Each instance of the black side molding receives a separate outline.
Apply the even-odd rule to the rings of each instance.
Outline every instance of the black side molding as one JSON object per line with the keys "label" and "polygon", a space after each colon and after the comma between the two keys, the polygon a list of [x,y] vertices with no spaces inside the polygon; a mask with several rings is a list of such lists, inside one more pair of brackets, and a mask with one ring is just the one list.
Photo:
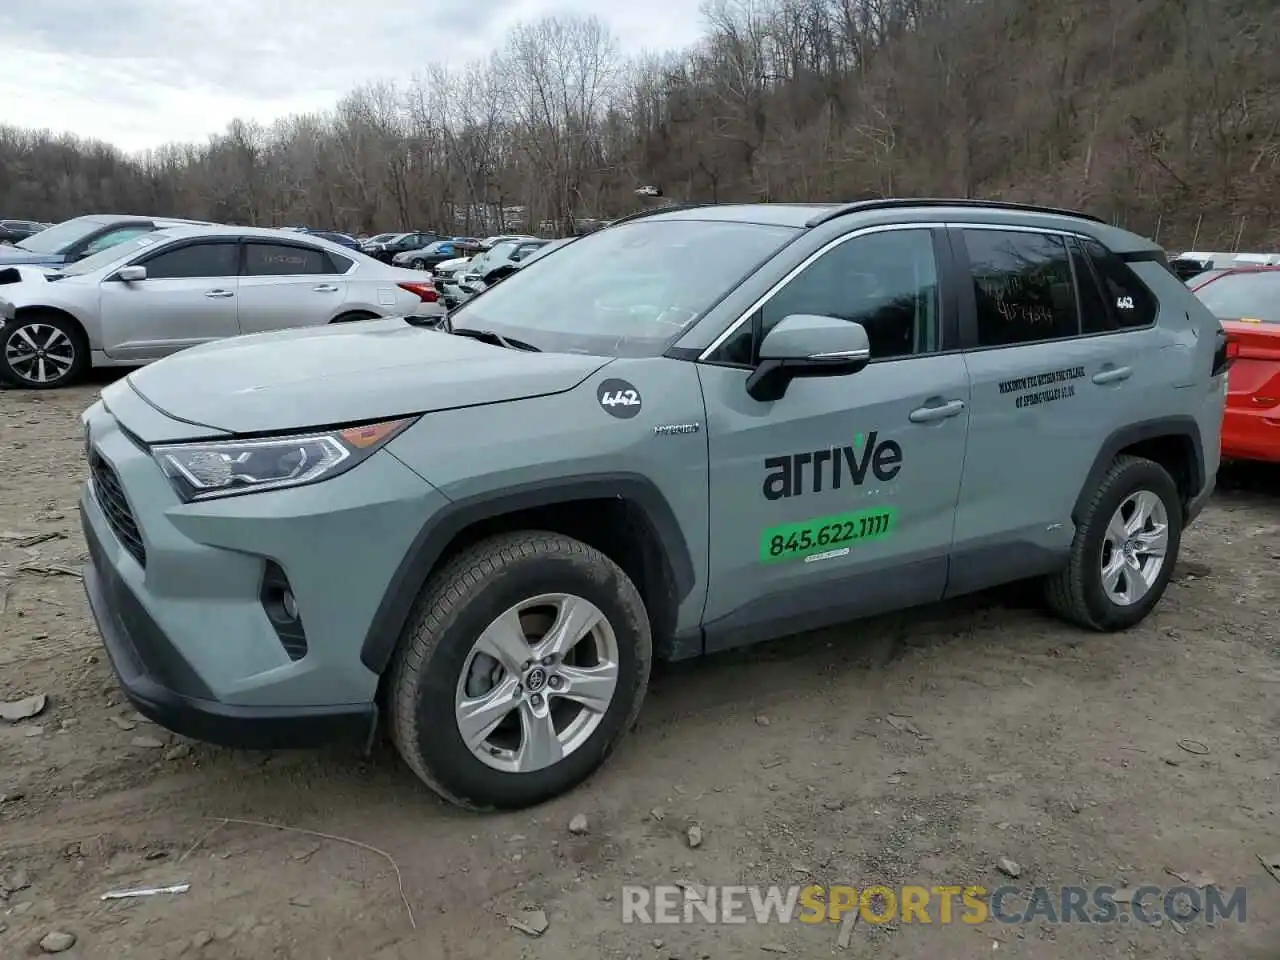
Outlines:
{"label": "black side molding", "polygon": [[385,672],[416,599],[429,574],[450,542],[460,533],[479,522],[519,511],[585,500],[619,499],[633,503],[642,513],[665,548],[660,559],[681,601],[692,591],[695,581],[693,562],[684,534],[667,500],[649,479],[639,474],[619,473],[586,475],[517,487],[453,502],[426,522],[394,575],[375,614],[361,648],[361,662],[378,676]]}
{"label": "black side molding", "polygon": [[1185,441],[1192,449],[1189,480],[1188,499],[1193,501],[1205,486],[1203,447],[1198,422],[1191,416],[1174,416],[1130,424],[1115,431],[1105,441],[1089,471],[1072,511],[1072,518],[1078,524],[1091,497],[1109,466],[1122,450],[1144,441],[1167,438],[1175,438]]}

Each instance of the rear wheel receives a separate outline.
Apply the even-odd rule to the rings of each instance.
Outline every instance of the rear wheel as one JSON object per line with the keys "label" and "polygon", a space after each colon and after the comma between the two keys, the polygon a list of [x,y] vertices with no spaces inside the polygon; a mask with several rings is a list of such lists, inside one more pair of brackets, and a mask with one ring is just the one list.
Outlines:
{"label": "rear wheel", "polygon": [[54,389],[70,385],[81,378],[91,364],[87,339],[77,323],[61,315],[49,313],[31,313],[3,326],[0,330],[0,379],[16,386],[31,389]]}
{"label": "rear wheel", "polygon": [[1141,457],[1121,456],[1111,465],[1091,499],[1078,526],[1067,568],[1046,581],[1046,598],[1051,608],[1066,620],[1099,631],[1118,631],[1138,624],[1150,613],[1165,591],[1178,555],[1183,522],[1182,502],[1173,479],[1161,465]]}
{"label": "rear wheel", "polygon": [[647,687],[652,653],[648,620],[640,595],[625,573],[602,553],[578,541],[554,533],[530,532],[497,536],[467,549],[427,582],[393,663],[389,692],[391,736],[404,759],[423,781],[451,802],[474,809],[515,809],[537,804],[570,790],[599,767],[637,716]]}
{"label": "rear wheel", "polygon": [[335,318],[331,323],[343,323],[378,319],[377,315],[366,311],[353,311],[341,315]]}

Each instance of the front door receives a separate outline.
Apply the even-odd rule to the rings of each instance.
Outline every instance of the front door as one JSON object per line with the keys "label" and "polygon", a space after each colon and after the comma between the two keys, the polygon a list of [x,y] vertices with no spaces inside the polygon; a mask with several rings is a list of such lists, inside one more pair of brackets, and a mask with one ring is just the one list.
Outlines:
{"label": "front door", "polygon": [[325,251],[307,245],[247,241],[244,271],[240,282],[239,321],[242,332],[246,334],[325,324],[340,314],[347,297],[347,279],[336,272],[332,260]]}
{"label": "front door", "polygon": [[752,320],[754,344],[742,356],[755,358],[761,336],[788,314],[821,314],[860,322],[868,331],[873,361],[861,372],[848,376],[794,380],[781,400],[758,403],[745,392],[750,365],[699,365],[707,409],[710,472],[710,585],[704,621],[708,651],[820,626],[857,616],[938,600],[944,592],[966,441],[969,385],[962,355],[945,351],[943,304],[937,255],[945,249],[945,235],[926,228],[906,227],[852,236],[821,255],[773,296]]}
{"label": "front door", "polygon": [[132,261],[148,270],[146,279],[138,281],[105,280],[101,286],[101,327],[104,352],[111,358],[127,362],[147,362],[208,341],[234,336],[240,333],[237,320],[238,247],[233,238],[225,241],[201,241],[168,248]]}

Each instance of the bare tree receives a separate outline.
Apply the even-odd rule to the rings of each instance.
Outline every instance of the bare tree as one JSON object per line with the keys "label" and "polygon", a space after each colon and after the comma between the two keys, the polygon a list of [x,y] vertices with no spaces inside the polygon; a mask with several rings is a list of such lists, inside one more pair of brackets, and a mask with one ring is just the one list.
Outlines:
{"label": "bare tree", "polygon": [[174,144],[134,155],[66,134],[0,128],[0,216],[56,220],[88,212],[171,214],[261,224],[308,223],[353,231],[424,227],[469,234],[493,231],[570,232],[586,218],[610,218],[638,208],[637,186],[656,182],[668,197],[687,200],[812,200],[905,194],[994,196],[1079,205],[1163,242],[1280,245],[1280,57],[1280,20],[1268,0],[706,0],[704,38],[690,49],[626,61],[610,31],[596,18],[554,17],[517,25],[498,53],[465,67],[426,69],[404,88],[379,83],[354,90],[325,114],[286,118],[269,127],[238,121],[203,144]]}

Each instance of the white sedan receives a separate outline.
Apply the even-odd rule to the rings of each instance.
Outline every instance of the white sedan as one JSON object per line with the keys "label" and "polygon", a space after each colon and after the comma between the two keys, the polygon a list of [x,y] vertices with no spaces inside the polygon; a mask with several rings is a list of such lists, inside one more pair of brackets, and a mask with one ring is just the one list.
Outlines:
{"label": "white sedan", "polygon": [[290,328],[402,315],[441,319],[446,312],[432,281],[419,272],[389,266],[332,242],[293,232],[243,227],[181,226],[156,230],[59,269],[0,265],[0,296],[14,307],[13,319],[0,318],[0,380],[20,387],[47,389],[71,384],[92,366],[140,366],[189,347],[223,338]]}

